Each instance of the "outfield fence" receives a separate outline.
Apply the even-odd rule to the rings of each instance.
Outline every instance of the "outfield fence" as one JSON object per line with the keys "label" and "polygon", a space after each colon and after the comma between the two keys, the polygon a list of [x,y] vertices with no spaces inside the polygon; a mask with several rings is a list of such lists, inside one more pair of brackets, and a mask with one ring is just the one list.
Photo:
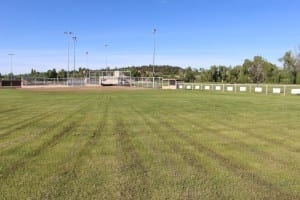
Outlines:
{"label": "outfield fence", "polygon": [[232,84],[212,83],[180,83],[177,85],[177,89],[182,90],[195,90],[207,92],[213,92],[234,93],[251,93],[255,94],[276,95],[300,95],[300,85],[287,85],[265,84]]}
{"label": "outfield fence", "polygon": [[[300,85],[291,85],[269,84],[234,84],[212,83],[186,83],[177,81],[173,88],[173,89],[184,90],[193,90],[205,92],[235,93],[250,93],[254,94],[275,95],[300,95]],[[101,79],[98,77],[94,79],[88,78],[72,78],[68,79],[64,78],[42,78],[22,77],[22,88],[31,87],[78,87],[101,86]],[[131,77],[125,82],[120,80],[117,86],[129,87],[148,88],[153,88],[160,89],[167,85],[162,77]]]}

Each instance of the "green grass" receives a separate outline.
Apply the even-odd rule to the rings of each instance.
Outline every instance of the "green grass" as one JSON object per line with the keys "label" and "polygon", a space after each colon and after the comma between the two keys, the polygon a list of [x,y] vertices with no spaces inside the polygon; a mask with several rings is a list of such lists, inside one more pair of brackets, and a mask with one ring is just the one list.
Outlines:
{"label": "green grass", "polygon": [[287,96],[241,95],[207,93],[196,91],[161,91],[157,90],[137,91],[107,91],[45,92],[15,90],[0,90],[0,199],[300,199],[300,97]]}

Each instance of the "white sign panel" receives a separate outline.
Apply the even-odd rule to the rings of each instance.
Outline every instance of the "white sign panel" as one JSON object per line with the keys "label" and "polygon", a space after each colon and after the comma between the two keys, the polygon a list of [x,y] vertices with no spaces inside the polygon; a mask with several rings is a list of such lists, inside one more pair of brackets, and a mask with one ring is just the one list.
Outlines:
{"label": "white sign panel", "polygon": [[200,88],[199,84],[198,86],[197,84],[195,87],[196,90],[199,90]]}
{"label": "white sign panel", "polygon": [[244,87],[240,87],[240,92],[246,92],[247,90],[247,88],[243,86]]}
{"label": "white sign panel", "polygon": [[216,86],[215,89],[216,91],[220,91],[221,90],[221,86]]}
{"label": "white sign panel", "polygon": [[232,86],[228,86],[230,87],[227,87],[227,91],[233,91],[233,87]]}
{"label": "white sign panel", "polygon": [[183,85],[179,85],[179,89],[183,89]]}
{"label": "white sign panel", "polygon": [[210,86],[205,86],[205,90],[210,90]]}
{"label": "white sign panel", "polygon": [[191,90],[192,89],[191,85],[187,85],[186,88],[186,89]]}
{"label": "white sign panel", "polygon": [[260,93],[262,93],[262,87],[255,87],[255,92]]}
{"label": "white sign panel", "polygon": [[291,89],[291,94],[300,95],[300,89]]}
{"label": "white sign panel", "polygon": [[279,88],[273,88],[273,94],[280,94],[281,93],[281,89]]}

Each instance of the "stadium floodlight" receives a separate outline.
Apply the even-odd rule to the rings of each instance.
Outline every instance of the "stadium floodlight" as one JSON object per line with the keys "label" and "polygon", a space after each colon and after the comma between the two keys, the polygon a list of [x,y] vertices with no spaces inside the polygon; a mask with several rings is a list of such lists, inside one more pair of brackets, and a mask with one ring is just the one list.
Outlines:
{"label": "stadium floodlight", "polygon": [[154,71],[155,61],[156,47],[156,34],[157,30],[155,27],[153,30],[154,42],[153,57],[153,70],[152,68],[153,72],[152,70],[153,82],[153,89],[154,87]]}
{"label": "stadium floodlight", "polygon": [[10,56],[10,74],[11,76],[10,78],[12,81],[13,77],[13,56],[16,54],[10,53],[7,54]]}
{"label": "stadium floodlight", "polygon": [[65,31],[64,34],[66,34],[68,38],[67,40],[68,40],[67,44],[68,42],[68,65],[67,78],[67,82],[68,84],[69,76],[69,70],[70,58],[69,53],[70,55],[70,37],[73,33],[74,32]]}
{"label": "stadium floodlight", "polygon": [[76,66],[76,49],[75,51],[76,47],[77,37],[75,36],[73,37],[72,37],[74,44],[74,65],[73,78],[74,78]]}
{"label": "stadium floodlight", "polygon": [[105,64],[107,70],[107,50],[106,50],[109,45],[108,44],[104,44],[105,50]]}
{"label": "stadium floodlight", "polygon": [[87,51],[85,52],[86,58],[86,67],[88,70],[88,56],[89,52]]}

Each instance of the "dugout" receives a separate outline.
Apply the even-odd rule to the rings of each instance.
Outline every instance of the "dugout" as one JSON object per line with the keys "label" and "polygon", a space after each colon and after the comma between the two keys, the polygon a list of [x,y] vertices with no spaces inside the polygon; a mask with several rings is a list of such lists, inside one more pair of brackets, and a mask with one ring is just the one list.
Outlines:
{"label": "dugout", "polygon": [[22,84],[21,80],[4,80],[0,81],[0,86],[3,87],[21,87],[21,82]]}

